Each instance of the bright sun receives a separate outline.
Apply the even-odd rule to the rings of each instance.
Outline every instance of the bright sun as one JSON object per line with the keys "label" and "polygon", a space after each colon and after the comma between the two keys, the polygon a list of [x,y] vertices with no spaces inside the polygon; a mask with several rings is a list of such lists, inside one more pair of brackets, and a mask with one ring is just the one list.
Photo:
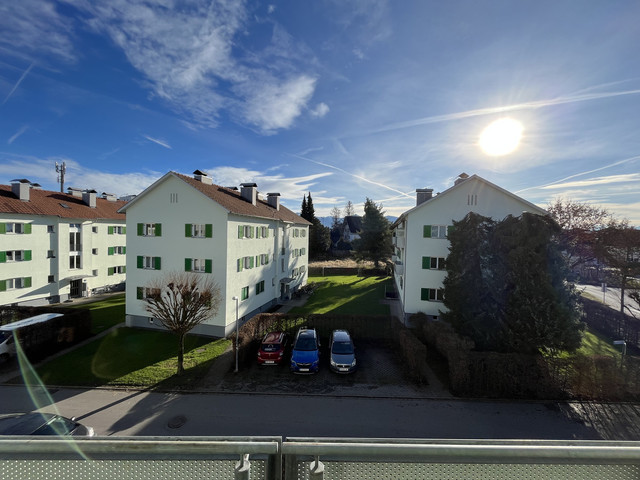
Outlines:
{"label": "bright sun", "polygon": [[488,125],[483,131],[480,136],[479,143],[481,148],[487,155],[494,156],[499,156],[508,154],[514,151],[518,146],[522,135],[523,127],[521,123],[516,120],[509,118],[501,118]]}

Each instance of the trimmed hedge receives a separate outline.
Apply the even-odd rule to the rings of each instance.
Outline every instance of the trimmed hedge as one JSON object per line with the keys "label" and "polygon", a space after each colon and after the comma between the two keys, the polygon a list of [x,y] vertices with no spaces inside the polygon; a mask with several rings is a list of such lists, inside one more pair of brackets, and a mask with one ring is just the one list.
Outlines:
{"label": "trimmed hedge", "polygon": [[347,267],[308,267],[309,276],[378,276],[383,277],[390,276],[390,272],[388,268],[369,268]]}

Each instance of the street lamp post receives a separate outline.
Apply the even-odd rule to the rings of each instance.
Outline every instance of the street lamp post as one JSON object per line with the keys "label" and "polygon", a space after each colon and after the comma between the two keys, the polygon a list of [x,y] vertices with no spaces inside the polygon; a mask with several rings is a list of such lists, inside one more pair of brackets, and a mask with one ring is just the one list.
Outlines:
{"label": "street lamp post", "polygon": [[239,329],[238,325],[239,321],[238,317],[239,299],[236,295],[231,299],[236,301],[236,321],[235,328],[236,332],[235,339],[235,368],[234,372],[237,373],[238,371],[238,329]]}

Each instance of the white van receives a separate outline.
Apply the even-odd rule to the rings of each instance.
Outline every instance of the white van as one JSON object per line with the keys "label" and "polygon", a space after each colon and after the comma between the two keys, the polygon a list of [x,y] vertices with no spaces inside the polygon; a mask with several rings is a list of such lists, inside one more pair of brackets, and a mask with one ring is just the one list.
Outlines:
{"label": "white van", "polygon": [[14,332],[19,329],[28,326],[47,322],[54,318],[62,316],[64,314],[56,313],[45,313],[4,325],[0,326],[0,358],[5,359],[14,356],[16,352],[14,340]]}

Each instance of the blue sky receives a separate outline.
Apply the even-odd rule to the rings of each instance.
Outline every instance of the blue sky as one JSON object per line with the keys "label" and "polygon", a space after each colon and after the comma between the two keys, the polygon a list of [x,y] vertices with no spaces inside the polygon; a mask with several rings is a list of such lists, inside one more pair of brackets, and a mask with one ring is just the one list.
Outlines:
{"label": "blue sky", "polygon": [[[561,1],[279,1],[267,2],[215,1],[67,1],[23,0],[0,5],[0,183],[23,177],[56,191],[55,162],[67,162],[66,185],[125,195],[136,194],[169,170],[190,174],[198,168],[210,174],[216,183],[227,186],[256,181],[261,192],[281,192],[283,204],[299,212],[302,196],[310,191],[318,217],[351,201],[359,214],[367,196],[382,205],[388,215],[398,215],[414,205],[417,187],[444,191],[460,173],[476,174],[543,207],[558,196],[600,205],[640,226],[640,2]],[[477,146],[480,133],[490,122],[505,116],[518,120],[524,128],[519,148],[505,156],[488,156]]]}

